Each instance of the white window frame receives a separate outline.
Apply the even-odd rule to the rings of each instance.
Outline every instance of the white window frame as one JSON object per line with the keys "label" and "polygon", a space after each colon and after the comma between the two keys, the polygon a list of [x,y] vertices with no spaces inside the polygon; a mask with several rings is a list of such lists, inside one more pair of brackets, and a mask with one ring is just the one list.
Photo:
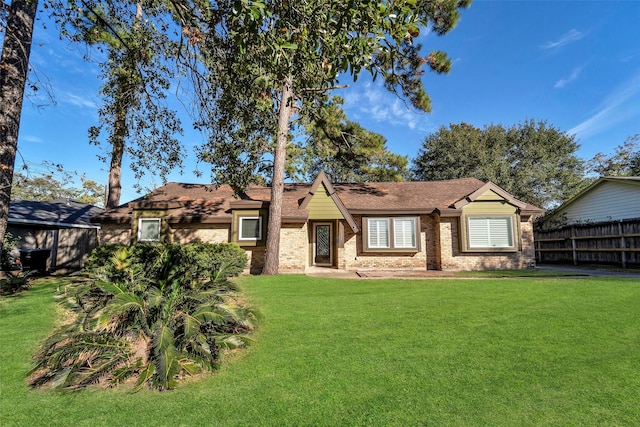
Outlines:
{"label": "white window frame", "polygon": [[[142,242],[159,242],[161,237],[162,229],[162,222],[161,218],[147,217],[141,217],[138,220],[137,241]],[[147,238],[143,239],[142,236],[143,223],[145,222],[155,222],[157,225],[157,238]]]}
{"label": "white window frame", "polygon": [[[366,218],[367,222],[367,247],[371,249],[391,249],[391,242],[390,223],[389,218]],[[382,223],[386,223],[386,239],[387,245],[382,245],[378,244],[376,245],[372,245],[371,240],[371,222],[374,221]],[[379,243],[381,233],[380,233],[379,229],[376,229],[377,239]]]}
{"label": "white window frame", "polygon": [[[469,216],[466,218],[467,240],[467,249],[474,251],[480,251],[484,250],[489,251],[499,251],[516,250],[516,234],[514,217],[510,215],[480,215],[478,216]],[[496,237],[492,238],[492,234],[491,230],[492,224],[492,220],[501,220],[507,220],[507,245],[499,244]],[[485,224],[486,236],[482,236],[484,242],[482,245],[478,244],[471,244],[476,239],[472,235],[472,228],[471,223],[474,221],[484,221]],[[499,225],[494,221],[492,226],[496,227]]]}
{"label": "white window frame", "polygon": [[[262,240],[262,216],[239,216],[238,219],[238,241],[258,241]],[[243,220],[258,220],[258,237],[243,237]]]}
{"label": "white window frame", "polygon": [[[382,252],[386,251],[393,252],[418,252],[420,245],[419,241],[420,231],[420,219],[416,216],[391,216],[387,217],[364,217],[362,222],[366,222],[366,236],[362,236],[366,243],[365,251],[375,251]],[[379,245],[372,245],[372,238],[371,221],[378,221],[386,223],[386,238],[387,246]],[[404,238],[408,236],[407,231],[400,225],[409,222],[412,224],[409,239]],[[379,238],[380,236],[380,230],[376,229]],[[373,239],[379,242],[382,239]],[[409,243],[404,242],[408,239]],[[399,230],[401,234],[398,234]]]}
{"label": "white window frame", "polygon": [[[393,247],[400,249],[417,249],[416,222],[416,218],[393,218],[393,228],[394,232]],[[400,222],[411,222],[411,237],[410,235],[411,244],[398,244],[398,233],[399,227],[396,225]],[[407,231],[403,229],[402,232]],[[403,235],[403,240],[405,240],[404,237]]]}

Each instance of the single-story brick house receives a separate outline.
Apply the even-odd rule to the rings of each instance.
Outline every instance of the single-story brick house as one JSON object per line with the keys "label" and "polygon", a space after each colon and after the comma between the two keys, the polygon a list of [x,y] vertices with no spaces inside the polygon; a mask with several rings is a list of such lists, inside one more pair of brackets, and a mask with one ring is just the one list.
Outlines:
{"label": "single-story brick house", "polygon": [[[541,209],[518,200],[496,185],[471,178],[429,182],[399,182],[343,184],[333,184],[322,171],[312,184],[285,184],[283,203],[280,256],[280,273],[303,273],[311,267],[324,267],[351,270],[368,269],[470,270],[527,268],[535,263],[532,218],[543,213]],[[249,253],[251,272],[258,272],[263,268],[270,187],[252,187],[236,196],[231,187],[199,184],[168,183],[148,195],[97,215],[92,220],[100,224],[100,243],[129,243],[137,241],[202,242],[236,242]]]}

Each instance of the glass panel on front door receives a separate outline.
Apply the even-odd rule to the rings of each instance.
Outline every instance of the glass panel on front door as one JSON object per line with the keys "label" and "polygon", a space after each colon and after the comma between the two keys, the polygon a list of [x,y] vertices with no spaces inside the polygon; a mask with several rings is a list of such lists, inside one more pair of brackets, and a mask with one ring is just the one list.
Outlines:
{"label": "glass panel on front door", "polygon": [[330,265],[332,260],[331,259],[331,225],[327,224],[317,224],[315,227],[315,235],[316,239],[315,246],[314,263],[317,265]]}

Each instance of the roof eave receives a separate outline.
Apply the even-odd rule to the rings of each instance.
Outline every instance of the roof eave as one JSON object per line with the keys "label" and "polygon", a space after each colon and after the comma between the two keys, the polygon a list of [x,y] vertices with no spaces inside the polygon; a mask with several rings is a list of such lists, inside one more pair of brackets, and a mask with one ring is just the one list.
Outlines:
{"label": "roof eave", "polygon": [[33,225],[54,227],[63,228],[70,228],[93,229],[97,229],[101,227],[99,225],[83,224],[76,224],[60,222],[51,221],[31,220],[19,218],[8,217],[8,224],[16,224]]}
{"label": "roof eave", "polygon": [[394,209],[386,208],[382,209],[374,208],[356,208],[348,209],[351,214],[364,215],[369,215],[373,214],[382,215],[410,215],[431,214],[437,209],[429,207],[430,208],[404,208]]}
{"label": "roof eave", "polygon": [[185,215],[179,216],[171,216],[167,218],[167,222],[171,224],[230,224],[232,220],[231,216],[207,216]]}
{"label": "roof eave", "polygon": [[120,224],[131,224],[131,216],[113,216],[99,215],[91,218],[89,222],[101,224],[105,223]]}

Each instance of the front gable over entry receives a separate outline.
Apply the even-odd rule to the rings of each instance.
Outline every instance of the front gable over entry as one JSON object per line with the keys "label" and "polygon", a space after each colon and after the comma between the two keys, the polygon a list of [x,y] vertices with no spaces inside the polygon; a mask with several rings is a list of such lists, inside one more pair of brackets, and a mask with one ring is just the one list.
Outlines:
{"label": "front gable over entry", "polygon": [[309,220],[323,220],[344,219],[349,225],[354,233],[360,230],[354,218],[348,211],[333,187],[326,174],[321,170],[313,183],[307,195],[302,201],[300,205],[300,209],[306,209],[309,213]]}

